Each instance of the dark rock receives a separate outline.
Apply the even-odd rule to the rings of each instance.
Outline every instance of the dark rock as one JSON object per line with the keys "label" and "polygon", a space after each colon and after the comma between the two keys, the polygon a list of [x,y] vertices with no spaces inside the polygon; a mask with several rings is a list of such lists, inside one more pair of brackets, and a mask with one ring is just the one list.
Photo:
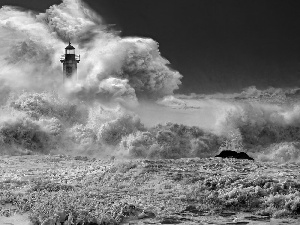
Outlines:
{"label": "dark rock", "polygon": [[250,160],[254,160],[253,158],[249,156],[244,152],[238,152],[230,150],[223,150],[220,154],[215,156],[216,157],[227,158],[244,159]]}
{"label": "dark rock", "polygon": [[183,221],[185,222],[188,221],[192,221],[192,219],[187,218],[183,217],[178,220]]}
{"label": "dark rock", "polygon": [[169,218],[164,218],[159,222],[162,224],[178,224],[183,222],[181,221],[176,218],[168,217]]}

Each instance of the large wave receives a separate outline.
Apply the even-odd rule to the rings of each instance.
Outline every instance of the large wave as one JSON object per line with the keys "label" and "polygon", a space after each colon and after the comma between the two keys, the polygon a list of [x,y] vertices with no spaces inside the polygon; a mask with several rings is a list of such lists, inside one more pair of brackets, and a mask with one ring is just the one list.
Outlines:
{"label": "large wave", "polygon": [[[0,9],[0,131],[0,154],[24,154],[60,152],[69,154],[118,155],[129,157],[165,158],[198,157],[207,157],[215,155],[218,151],[225,148],[246,151],[258,160],[299,161],[300,107],[298,100],[299,88],[288,89],[272,88],[265,90],[259,90],[254,87],[250,87],[242,92],[228,95],[221,94],[211,95],[174,95],[174,91],[178,89],[183,75],[169,67],[169,62],[160,55],[158,42],[150,38],[132,37],[122,37],[103,23],[103,19],[85,4],[78,0],[64,0],[61,4],[52,6],[43,13],[39,13],[10,6],[5,6]],[[81,53],[81,61],[78,68],[78,76],[62,83],[62,66],[59,59],[69,39],[75,45],[77,53]]]}
{"label": "large wave", "polygon": [[54,94],[48,93],[25,92],[20,95],[15,96],[11,95],[6,103],[0,112],[0,152],[8,154],[57,153],[80,154],[94,154],[95,156],[118,155],[127,157],[168,158],[197,157],[206,157],[211,156],[216,153],[223,139],[215,135],[205,131],[197,127],[193,127],[171,123],[149,127],[144,126],[138,116],[133,112],[129,111],[117,104],[115,106],[96,103],[92,105],[84,103],[78,105],[79,101],[69,101]]}
{"label": "large wave", "polygon": [[300,153],[299,142],[300,144],[300,103],[286,104],[269,104],[265,102],[250,101],[248,102],[236,102],[232,103],[232,107],[225,112],[219,117],[218,126],[219,132],[224,134],[233,133],[235,137],[238,137],[240,143],[242,143],[242,150],[255,154],[257,158],[267,160],[274,160],[279,162],[292,161],[296,161],[300,160],[298,153]]}

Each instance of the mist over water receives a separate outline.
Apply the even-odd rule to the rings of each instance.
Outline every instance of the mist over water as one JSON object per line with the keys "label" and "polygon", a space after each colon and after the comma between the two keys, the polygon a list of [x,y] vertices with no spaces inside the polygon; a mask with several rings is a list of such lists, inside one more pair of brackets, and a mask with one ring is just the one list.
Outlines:
{"label": "mist over water", "polygon": [[[269,89],[264,91],[251,87],[238,94],[226,95],[220,94],[212,96],[198,95],[185,96],[172,94],[180,87],[182,75],[170,68],[168,60],[161,56],[158,43],[150,38],[128,37],[120,37],[117,32],[111,30],[102,22],[102,18],[82,2],[77,0],[64,0],[61,4],[52,6],[42,14],[10,6],[0,8],[0,142],[0,154],[64,153],[78,155],[93,155],[97,157],[116,156],[151,158],[208,157],[214,155],[222,148],[247,151],[250,155],[259,160],[274,160],[280,162],[299,161],[300,105],[297,100],[298,89]],[[69,39],[76,48],[77,54],[81,54],[81,60],[78,66],[78,75],[62,84],[62,66],[59,60]],[[267,103],[258,99],[271,100]]]}

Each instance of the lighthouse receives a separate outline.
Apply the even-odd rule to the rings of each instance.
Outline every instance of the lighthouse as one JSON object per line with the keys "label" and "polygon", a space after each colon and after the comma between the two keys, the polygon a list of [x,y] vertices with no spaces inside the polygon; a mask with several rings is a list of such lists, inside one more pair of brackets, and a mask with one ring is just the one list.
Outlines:
{"label": "lighthouse", "polygon": [[75,48],[71,45],[70,41],[69,44],[65,49],[65,54],[61,56],[60,61],[62,64],[63,62],[63,81],[64,81],[71,78],[75,75],[77,79],[77,63],[79,63],[80,59],[80,55],[76,55],[75,52]]}

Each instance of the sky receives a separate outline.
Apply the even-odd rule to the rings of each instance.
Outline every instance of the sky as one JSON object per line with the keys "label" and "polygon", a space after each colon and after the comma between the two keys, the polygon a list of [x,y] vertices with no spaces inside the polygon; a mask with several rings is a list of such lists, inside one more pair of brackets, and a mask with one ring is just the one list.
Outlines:
{"label": "sky", "polygon": [[[88,5],[101,15],[107,24],[112,24],[113,29],[120,31],[122,36],[134,36],[149,37],[159,42],[161,54],[171,62],[170,66],[183,75],[182,84],[177,93],[208,93],[223,92],[227,93],[240,91],[244,88],[254,85],[261,89],[271,86],[276,87],[291,87],[300,86],[300,1],[290,0],[168,0],[84,0]],[[51,5],[61,3],[56,0],[0,0],[0,6],[7,5],[14,5],[42,12]]]}

